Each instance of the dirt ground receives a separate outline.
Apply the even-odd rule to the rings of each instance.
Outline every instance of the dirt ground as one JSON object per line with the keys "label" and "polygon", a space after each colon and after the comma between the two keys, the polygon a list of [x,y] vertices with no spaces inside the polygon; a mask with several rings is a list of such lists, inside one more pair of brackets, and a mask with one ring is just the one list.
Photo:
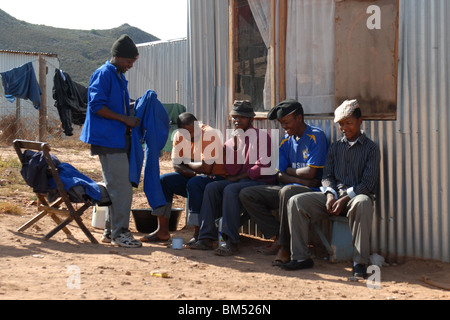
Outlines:
{"label": "dirt ground", "polygon": [[[49,217],[45,217],[33,227],[21,234],[16,230],[36,214],[36,206],[31,189],[12,180],[17,178],[18,168],[2,170],[0,201],[0,284],[0,300],[169,300],[173,301],[196,300],[254,300],[258,301],[285,300],[449,300],[450,272],[450,264],[435,261],[409,260],[401,264],[391,264],[381,268],[381,280],[379,289],[370,286],[376,282],[366,280],[351,281],[350,263],[332,264],[321,256],[314,257],[315,265],[313,269],[290,272],[271,266],[272,256],[265,256],[257,252],[256,247],[267,245],[268,241],[243,235],[239,254],[232,257],[219,257],[208,251],[174,250],[165,243],[145,244],[140,249],[128,249],[106,244],[91,244],[75,223],[69,225],[72,237],[60,232],[48,241],[42,241],[42,237],[56,225]],[[88,148],[59,148],[51,150],[61,161],[69,163],[95,180],[101,180],[100,164],[97,158],[90,157]],[[17,157],[12,147],[0,147],[0,161],[13,163]],[[92,209],[82,217],[96,239],[100,240],[103,231],[92,227]],[[185,228],[183,216],[174,235],[189,240],[193,232],[191,228]],[[148,208],[142,189],[135,192],[134,208]],[[171,172],[171,161],[161,160],[161,173]],[[168,278],[155,277],[151,273],[157,270],[167,272]],[[138,239],[142,234],[136,231],[134,221],[130,216],[130,228]],[[185,206],[182,197],[175,200],[175,207]]]}

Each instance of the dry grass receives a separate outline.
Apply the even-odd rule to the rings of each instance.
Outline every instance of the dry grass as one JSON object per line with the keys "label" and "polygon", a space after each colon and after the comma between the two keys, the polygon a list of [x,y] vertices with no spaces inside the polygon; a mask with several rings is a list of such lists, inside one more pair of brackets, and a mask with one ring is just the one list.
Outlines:
{"label": "dry grass", "polygon": [[0,202],[0,213],[2,214],[19,215],[19,216],[23,214],[23,212],[22,208],[13,203],[5,202]]}
{"label": "dry grass", "polygon": [[[16,138],[17,139],[35,141],[39,141],[39,125],[36,119],[37,118],[23,117],[19,120],[17,120],[15,115],[8,115],[0,118],[0,145],[5,146],[10,146]],[[79,134],[69,137],[64,136],[60,120],[52,117],[49,117],[47,121],[47,141],[52,145],[60,147],[77,148],[87,148],[90,147],[86,145],[79,140]],[[74,127],[75,132],[78,127]]]}

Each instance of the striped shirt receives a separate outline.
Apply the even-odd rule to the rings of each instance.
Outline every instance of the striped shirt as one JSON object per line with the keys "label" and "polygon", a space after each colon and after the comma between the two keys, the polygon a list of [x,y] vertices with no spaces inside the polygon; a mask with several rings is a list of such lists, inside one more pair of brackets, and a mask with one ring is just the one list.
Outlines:
{"label": "striped shirt", "polygon": [[378,146],[363,133],[352,146],[345,137],[331,145],[327,158],[323,174],[322,187],[323,192],[331,191],[337,197],[338,195],[347,194],[352,198],[358,195],[366,195],[370,196],[375,194],[379,183],[380,167],[381,156]]}

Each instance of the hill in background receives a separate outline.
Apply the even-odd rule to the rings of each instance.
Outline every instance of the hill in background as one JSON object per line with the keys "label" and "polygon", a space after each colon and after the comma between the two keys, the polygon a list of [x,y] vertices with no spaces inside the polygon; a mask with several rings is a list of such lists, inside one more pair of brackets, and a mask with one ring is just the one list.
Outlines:
{"label": "hill in background", "polygon": [[113,43],[123,34],[127,34],[134,40],[136,44],[157,41],[160,39],[139,29],[126,24],[122,25],[117,28],[105,30],[76,30],[50,27],[43,25],[37,25],[18,20],[8,14],[0,9],[0,50],[20,51],[50,53],[57,54],[60,61],[60,68],[69,74],[74,81],[87,86],[92,73],[107,60],[110,58],[110,50]]}

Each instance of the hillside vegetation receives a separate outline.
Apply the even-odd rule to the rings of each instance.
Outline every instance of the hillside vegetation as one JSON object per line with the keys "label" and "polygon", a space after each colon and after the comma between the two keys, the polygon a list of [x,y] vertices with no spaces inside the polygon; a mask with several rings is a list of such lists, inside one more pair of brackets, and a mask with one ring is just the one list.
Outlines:
{"label": "hillside vegetation", "polygon": [[123,34],[128,34],[137,44],[141,43],[152,42],[160,39],[139,29],[126,24],[113,29],[103,30],[76,30],[50,27],[43,25],[37,25],[18,20],[8,14],[0,9],[0,50],[36,52],[57,54],[60,61],[60,68],[69,74],[73,80],[83,85],[87,85],[91,74],[101,65],[110,58],[110,49],[115,40]]}

